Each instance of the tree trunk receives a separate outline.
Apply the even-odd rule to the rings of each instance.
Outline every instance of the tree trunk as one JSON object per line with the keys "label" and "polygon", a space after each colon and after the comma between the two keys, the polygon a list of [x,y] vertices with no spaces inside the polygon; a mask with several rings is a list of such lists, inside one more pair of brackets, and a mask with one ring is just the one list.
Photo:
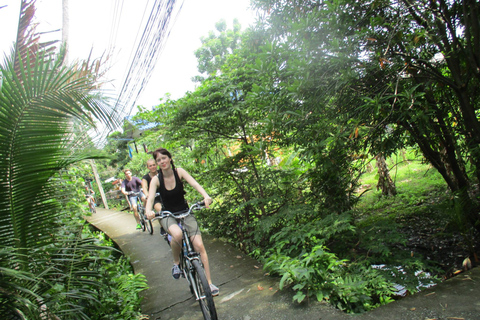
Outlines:
{"label": "tree trunk", "polygon": [[376,166],[378,167],[378,171],[379,179],[377,185],[377,190],[380,189],[382,190],[382,194],[386,196],[395,196],[396,194],[396,188],[394,183],[390,176],[388,168],[385,159],[382,154],[379,154],[375,157],[376,161]]}

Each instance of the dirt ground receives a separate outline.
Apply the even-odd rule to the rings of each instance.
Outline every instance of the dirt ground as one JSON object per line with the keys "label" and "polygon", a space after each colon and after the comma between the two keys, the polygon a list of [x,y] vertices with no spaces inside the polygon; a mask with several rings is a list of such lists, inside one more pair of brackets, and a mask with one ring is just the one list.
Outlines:
{"label": "dirt ground", "polygon": [[449,226],[446,222],[423,215],[421,216],[414,216],[398,221],[403,225],[401,232],[407,236],[407,243],[404,249],[410,251],[414,254],[423,256],[427,260],[431,261],[441,270],[439,274],[443,279],[447,279],[453,276],[462,270],[470,269],[479,265],[478,256],[480,252],[480,236],[475,230],[471,230],[469,235],[463,234],[449,230]]}

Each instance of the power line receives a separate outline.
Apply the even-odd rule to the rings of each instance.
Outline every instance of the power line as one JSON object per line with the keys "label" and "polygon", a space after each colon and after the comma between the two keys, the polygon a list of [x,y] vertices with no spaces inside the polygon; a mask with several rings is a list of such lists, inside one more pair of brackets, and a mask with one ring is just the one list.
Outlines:
{"label": "power line", "polygon": [[[131,113],[139,96],[147,85],[159,56],[170,34],[170,32],[183,5],[184,0],[155,0],[147,22],[143,31],[142,36],[137,45],[134,55],[120,91],[114,105],[113,110],[120,120]],[[96,141],[104,140],[111,130],[106,127]],[[114,24],[119,22],[115,19],[121,15],[114,13]]]}
{"label": "power line", "polygon": [[[133,109],[136,101],[149,80],[159,56],[168,37],[172,26],[171,21],[176,19],[177,16],[183,5],[183,1],[169,0],[156,0],[155,2],[134,56],[128,72],[126,76],[121,90],[116,102],[115,109],[124,115],[129,115]],[[181,2],[177,8],[177,2]]]}

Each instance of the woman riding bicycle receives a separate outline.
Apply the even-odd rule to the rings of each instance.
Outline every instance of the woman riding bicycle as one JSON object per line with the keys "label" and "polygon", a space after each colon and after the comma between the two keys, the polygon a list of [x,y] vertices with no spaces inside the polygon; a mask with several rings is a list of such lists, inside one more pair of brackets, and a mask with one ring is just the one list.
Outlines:
{"label": "woman riding bicycle", "polygon": [[[207,209],[212,202],[212,200],[201,185],[185,170],[181,168],[175,168],[170,152],[163,148],[153,151],[153,157],[156,161],[159,167],[159,171],[158,175],[152,178],[149,188],[149,194],[147,198],[146,212],[149,219],[153,219],[156,213],[152,211],[152,206],[156,211],[167,210],[173,212],[185,210],[189,208],[184,196],[185,193],[182,179],[188,183],[203,196]],[[201,259],[205,269],[205,273],[213,296],[219,295],[219,289],[212,283],[210,274],[208,258],[197,222],[194,216],[190,215],[185,220],[185,225],[195,250],[200,253]],[[172,270],[172,275],[175,279],[179,279],[181,272],[179,268],[179,258],[182,240],[182,232],[174,218],[170,217],[160,220],[162,226],[172,237],[171,245],[174,262]],[[160,196],[155,200],[155,194],[160,192]]]}

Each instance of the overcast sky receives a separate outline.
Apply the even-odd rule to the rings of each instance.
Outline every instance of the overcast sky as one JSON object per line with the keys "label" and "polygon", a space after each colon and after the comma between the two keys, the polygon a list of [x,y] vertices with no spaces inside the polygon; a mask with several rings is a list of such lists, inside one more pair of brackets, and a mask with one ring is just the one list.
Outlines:
{"label": "overcast sky", "polygon": [[[170,35],[161,53],[149,83],[135,105],[142,105],[147,108],[157,105],[159,101],[166,93],[170,93],[174,99],[180,98],[187,91],[193,90],[195,84],[190,80],[197,72],[194,51],[200,47],[200,37],[207,36],[209,31],[215,29],[215,23],[224,18],[231,29],[234,17],[240,20],[243,30],[255,21],[254,11],[249,10],[249,0],[184,0],[183,6],[176,20]],[[149,12],[145,13],[145,8],[151,7],[154,1],[149,0],[69,0],[70,14],[70,22],[69,43],[71,60],[86,58],[93,47],[93,57],[97,57],[107,50],[109,44],[116,38],[112,66],[107,77],[112,81],[109,88],[113,91],[121,88],[129,64],[136,39],[140,37],[144,24],[148,18]],[[19,0],[0,0],[0,6],[7,5],[9,6],[0,10],[0,51],[3,55],[10,50],[15,39],[18,21]],[[37,20],[41,31],[60,29],[62,24],[61,0],[37,0]],[[114,8],[114,1],[123,5],[117,32],[112,34],[112,23]],[[60,39],[61,35],[59,31],[54,37]]]}

